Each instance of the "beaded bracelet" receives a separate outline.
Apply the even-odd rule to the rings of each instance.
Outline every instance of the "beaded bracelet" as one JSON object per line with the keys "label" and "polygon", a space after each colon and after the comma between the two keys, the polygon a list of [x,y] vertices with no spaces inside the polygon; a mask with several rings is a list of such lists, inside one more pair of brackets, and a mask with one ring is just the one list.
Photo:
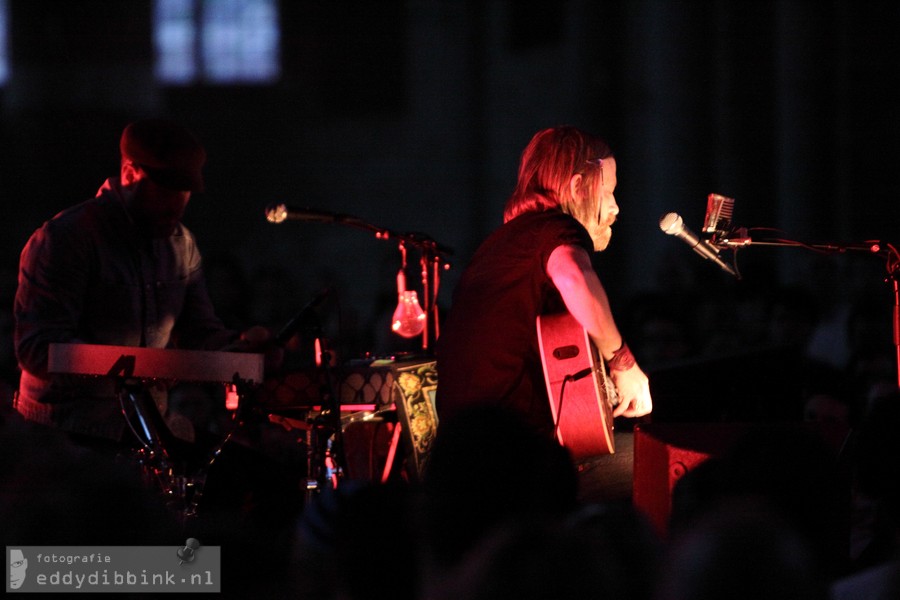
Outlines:
{"label": "beaded bracelet", "polygon": [[606,361],[608,369],[611,371],[624,371],[629,369],[636,364],[635,358],[626,344],[623,342],[622,346],[614,352],[612,358]]}

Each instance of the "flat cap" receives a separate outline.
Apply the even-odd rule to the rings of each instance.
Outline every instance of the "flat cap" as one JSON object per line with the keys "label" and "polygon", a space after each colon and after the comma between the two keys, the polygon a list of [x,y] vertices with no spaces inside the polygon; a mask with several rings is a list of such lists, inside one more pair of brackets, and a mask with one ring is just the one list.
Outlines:
{"label": "flat cap", "polygon": [[206,152],[199,140],[185,127],[173,121],[165,119],[154,118],[135,121],[124,128],[120,141],[120,150],[122,158],[128,159],[147,172],[150,178],[159,185],[172,190],[202,191],[204,187],[202,168],[206,160]]}

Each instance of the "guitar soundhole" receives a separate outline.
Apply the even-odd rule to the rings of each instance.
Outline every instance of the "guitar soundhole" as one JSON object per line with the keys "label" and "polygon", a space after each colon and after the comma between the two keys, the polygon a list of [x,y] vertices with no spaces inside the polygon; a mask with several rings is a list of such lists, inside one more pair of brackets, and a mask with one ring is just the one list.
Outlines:
{"label": "guitar soundhole", "polygon": [[573,358],[577,356],[580,352],[579,348],[575,345],[568,345],[555,348],[552,353],[553,357],[558,360],[564,360]]}

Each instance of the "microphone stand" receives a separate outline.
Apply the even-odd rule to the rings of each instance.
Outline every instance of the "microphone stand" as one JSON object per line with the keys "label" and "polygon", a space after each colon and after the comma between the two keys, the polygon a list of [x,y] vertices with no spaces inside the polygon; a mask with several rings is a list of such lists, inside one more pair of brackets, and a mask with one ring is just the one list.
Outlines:
{"label": "microphone stand", "polygon": [[410,247],[417,248],[420,252],[420,261],[423,292],[423,311],[425,315],[425,326],[423,330],[421,346],[424,353],[431,351],[439,334],[439,322],[437,300],[440,282],[440,271],[450,269],[450,264],[445,258],[453,254],[453,250],[438,243],[430,237],[421,233],[404,233],[377,226],[356,217],[344,214],[310,210],[310,214],[317,214],[315,221],[335,223],[373,232],[378,240],[396,240]]}
{"label": "microphone stand", "polygon": [[898,280],[900,272],[900,254],[892,244],[879,241],[871,241],[853,244],[809,243],[786,239],[752,240],[745,227],[725,233],[720,239],[717,233],[712,236],[709,243],[720,248],[729,248],[736,251],[741,248],[753,246],[797,247],[829,254],[845,254],[849,252],[860,252],[885,258],[887,275],[885,281],[891,284],[894,302],[892,317],[893,345],[894,345],[896,372],[897,376],[896,383],[900,388],[900,284]]}

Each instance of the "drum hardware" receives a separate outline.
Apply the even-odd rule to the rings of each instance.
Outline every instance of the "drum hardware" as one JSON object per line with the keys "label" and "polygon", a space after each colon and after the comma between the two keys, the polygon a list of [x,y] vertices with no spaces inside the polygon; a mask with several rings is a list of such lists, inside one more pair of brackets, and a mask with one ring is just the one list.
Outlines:
{"label": "drum hardware", "polygon": [[[67,344],[51,343],[49,350],[49,372],[83,376],[106,377],[114,381],[119,405],[128,428],[139,445],[132,456],[147,484],[163,493],[167,505],[186,519],[196,516],[209,470],[242,424],[250,389],[263,380],[263,358],[262,354],[145,348],[86,344]],[[187,466],[188,460],[176,454],[177,440],[170,430],[149,390],[149,384],[159,382],[183,382],[220,383],[230,385],[236,392],[238,399],[231,430],[213,449],[199,467],[191,471]]]}
{"label": "drum hardware", "polygon": [[[398,292],[398,305],[392,320],[392,332],[405,337],[421,337],[421,351],[425,355],[430,357],[439,334],[439,314],[437,302],[441,272],[450,268],[446,258],[454,252],[425,234],[414,232],[402,233],[379,227],[353,216],[309,208],[292,207],[285,204],[272,204],[265,208],[267,221],[277,224],[294,221],[340,224],[372,232],[378,240],[395,240],[399,246],[402,262],[397,278]],[[308,456],[307,496],[312,495],[327,484],[336,485],[346,469],[346,458],[343,447],[340,411],[340,398],[331,370],[331,352],[321,350],[321,324],[319,319],[308,318],[315,334],[318,355],[317,366],[324,371],[326,380],[323,396],[323,411],[309,422],[306,439]],[[412,440],[415,464],[414,468],[417,478],[421,467],[420,458],[430,443],[430,437],[409,427],[414,421],[417,427],[424,421],[428,423],[424,428],[433,430],[437,422],[433,407],[433,390],[430,397],[431,409],[414,415],[406,408],[417,408],[407,392],[400,390],[404,397],[402,415],[406,422],[403,428]],[[423,305],[418,305],[418,296],[415,291],[406,289],[407,247],[419,250]],[[319,302],[315,297],[285,329],[278,337],[282,338],[304,324],[301,315],[315,316],[312,308]],[[400,441],[401,426],[398,421],[391,446],[392,458]]]}
{"label": "drum hardware", "polygon": [[340,447],[336,441],[335,430],[330,421],[329,415],[323,413],[311,419],[308,423],[305,440],[307,451],[307,478],[306,482],[307,500],[317,492],[327,487],[336,488],[345,473],[338,458]]}
{"label": "drum hardware", "polygon": [[244,423],[244,415],[249,406],[246,401],[249,383],[237,380],[232,384],[238,391],[238,397],[242,399],[233,415],[231,429],[200,462],[199,466],[193,466],[188,458],[180,456],[176,450],[177,442],[147,390],[144,382],[124,381],[118,394],[126,423],[138,445],[133,454],[133,459],[148,486],[161,492],[167,506],[186,520],[197,516],[209,472],[227,445]]}
{"label": "drum hardware", "polygon": [[[340,421],[342,436],[340,469],[336,478],[386,480],[398,476],[416,481],[421,480],[436,432],[438,422],[434,400],[437,384],[436,359],[426,356],[402,354],[388,358],[358,359],[333,367],[339,379]],[[260,409],[267,415],[268,421],[298,433],[298,442],[308,450],[309,495],[326,485],[335,485],[331,466],[326,464],[335,450],[327,439],[336,428],[334,402],[322,398],[322,390],[328,388],[321,366],[314,373],[309,370],[290,374],[279,380],[270,380],[258,396]]]}
{"label": "drum hardware", "polygon": [[[142,383],[125,380],[117,381],[117,395],[123,418],[134,439],[138,444],[138,448],[134,450],[133,460],[138,466],[147,484],[162,491],[166,496],[171,493],[171,482],[174,470],[171,458],[162,441],[157,422],[151,418],[152,414],[159,415],[158,408],[147,406],[153,399],[148,400]],[[137,426],[132,422],[137,420]]]}
{"label": "drum hardware", "polygon": [[307,465],[306,500],[308,503],[315,494],[327,487],[336,488],[346,472],[346,463],[343,448],[343,429],[340,410],[340,402],[336,380],[332,368],[332,354],[321,335],[321,324],[316,320],[311,331],[315,334],[317,352],[316,363],[325,376],[322,392],[322,410],[308,419],[306,433]]}

